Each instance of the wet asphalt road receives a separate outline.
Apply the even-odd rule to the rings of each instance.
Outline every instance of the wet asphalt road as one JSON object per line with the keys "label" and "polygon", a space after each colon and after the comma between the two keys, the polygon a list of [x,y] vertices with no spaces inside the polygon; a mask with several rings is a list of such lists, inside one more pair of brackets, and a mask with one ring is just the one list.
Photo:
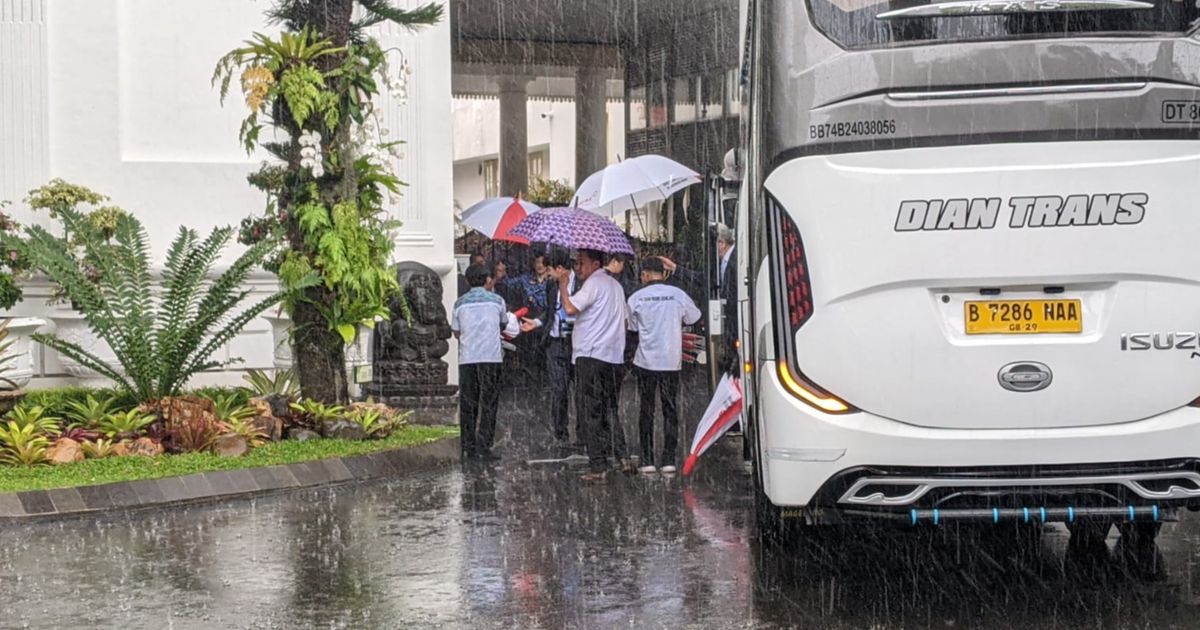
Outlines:
{"label": "wet asphalt road", "polygon": [[780,548],[753,540],[749,478],[737,466],[737,443],[726,443],[689,480],[619,476],[600,486],[581,486],[574,470],[562,465],[525,465],[524,458],[541,456],[546,432],[534,419],[538,397],[522,393],[504,400],[501,444],[506,460],[491,466],[467,466],[386,483],[310,491],[224,504],[6,527],[0,552],[0,627],[257,628],[1184,628],[1200,627],[1199,518],[1168,525],[1159,543],[1159,560],[1166,573],[1158,579],[1139,577],[1148,564],[1123,562],[1115,551],[1078,558],[1067,555],[1065,531],[1048,527],[1036,539],[1005,536],[991,529],[931,532],[902,529],[856,529],[817,543]]}

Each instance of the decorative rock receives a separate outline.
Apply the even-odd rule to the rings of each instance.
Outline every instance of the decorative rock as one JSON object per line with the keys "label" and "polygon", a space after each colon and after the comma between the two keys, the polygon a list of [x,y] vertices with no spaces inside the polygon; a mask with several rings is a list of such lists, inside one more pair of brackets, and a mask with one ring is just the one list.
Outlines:
{"label": "decorative rock", "polygon": [[110,456],[113,457],[121,457],[130,455],[129,445],[125,442],[119,442],[113,445]]}
{"label": "decorative rock", "polygon": [[231,435],[219,436],[214,442],[212,449],[213,453],[222,457],[240,457],[246,454],[249,450],[249,446],[245,438],[239,435]]}
{"label": "decorative rock", "polygon": [[307,429],[294,427],[287,430],[287,439],[302,442],[306,441],[321,439],[321,435],[314,431]]}
{"label": "decorative rock", "polygon": [[365,440],[369,437],[360,425],[352,421],[346,420],[332,420],[334,421],[325,422],[322,427],[322,434],[325,438],[332,439],[357,440]]}
{"label": "decorative rock", "polygon": [[80,443],[70,438],[61,438],[54,443],[48,450],[46,455],[48,461],[52,464],[58,465],[82,461],[84,458],[84,454],[81,448]]}
{"label": "decorative rock", "polygon": [[[259,431],[266,435],[269,440],[278,441],[283,437],[284,422],[280,414],[275,412],[277,405],[273,404],[272,399],[279,397],[255,398],[249,401],[248,406],[255,410],[255,416],[248,421]],[[283,406],[286,408],[286,401]]]}
{"label": "decorative rock", "polygon": [[162,444],[150,438],[141,437],[128,444],[128,450],[130,455],[144,456],[151,457],[162,455],[165,451]]}

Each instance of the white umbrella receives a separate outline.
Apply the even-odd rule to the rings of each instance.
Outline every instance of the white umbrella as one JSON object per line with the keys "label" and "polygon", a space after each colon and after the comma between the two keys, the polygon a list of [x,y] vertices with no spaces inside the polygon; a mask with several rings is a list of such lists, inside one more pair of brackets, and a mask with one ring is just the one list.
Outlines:
{"label": "white umbrella", "polygon": [[519,196],[515,198],[509,197],[502,197],[486,199],[463,211],[461,220],[466,225],[482,233],[489,238],[496,240],[509,240],[528,245],[528,241],[508,237],[508,231],[529,215],[537,212],[541,209],[536,205],[523,200]]}
{"label": "white umbrella", "polygon": [[615,216],[628,210],[635,210],[649,203],[666,200],[675,193],[701,181],[701,176],[689,168],[668,158],[657,155],[645,155],[611,165],[587,178],[578,188],[572,205],[605,216]]}

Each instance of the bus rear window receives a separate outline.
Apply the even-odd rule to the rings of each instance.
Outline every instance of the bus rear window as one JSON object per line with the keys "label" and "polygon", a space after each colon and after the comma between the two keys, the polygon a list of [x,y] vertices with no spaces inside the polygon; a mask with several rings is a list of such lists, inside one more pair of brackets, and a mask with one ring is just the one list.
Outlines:
{"label": "bus rear window", "polygon": [[843,48],[871,48],[920,43],[1063,37],[1091,35],[1146,35],[1181,34],[1189,32],[1200,18],[1197,0],[915,0],[808,0],[812,18],[818,29]]}

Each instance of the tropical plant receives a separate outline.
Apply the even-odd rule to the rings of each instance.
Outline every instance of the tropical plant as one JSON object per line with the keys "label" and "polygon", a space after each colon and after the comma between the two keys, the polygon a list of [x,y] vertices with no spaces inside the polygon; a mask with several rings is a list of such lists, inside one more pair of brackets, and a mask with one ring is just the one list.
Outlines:
{"label": "tropical plant", "polygon": [[549,206],[565,206],[571,202],[576,191],[565,180],[552,180],[537,176],[530,183],[526,196],[530,201]]}
{"label": "tropical plant", "polygon": [[[34,335],[34,339],[106,377],[144,401],[176,395],[194,374],[228,364],[212,356],[252,321],[284,297],[280,291],[244,308],[242,304],[249,294],[246,281],[253,269],[260,264],[272,245],[266,242],[249,248],[215,279],[208,281],[211,270],[233,234],[231,228],[217,228],[203,241],[195,231],[182,227],[167,252],[161,293],[152,289],[149,237],[141,223],[130,214],[114,215],[111,241],[102,239],[98,230],[86,226],[86,217],[73,208],[62,207],[55,213],[69,232],[82,235],[79,245],[86,259],[94,262],[99,270],[97,283],[75,257],[71,246],[39,226],[26,227],[24,245],[33,267],[61,285],[77,310],[83,314],[93,332],[110,347],[118,362],[113,365],[80,345],[52,335]],[[303,287],[305,282],[299,279],[292,287]]]}
{"label": "tropical plant", "polygon": [[391,427],[390,422],[386,419],[381,411],[374,409],[361,409],[350,414],[347,418],[360,426],[369,437],[382,437],[391,431]]}
{"label": "tropical plant", "polygon": [[171,421],[166,425],[164,444],[170,451],[177,453],[204,452],[210,450],[217,438],[226,432],[227,426],[213,417],[204,415],[195,415]]}
{"label": "tropical plant", "polygon": [[22,426],[10,420],[6,425],[0,428],[0,461],[11,465],[29,467],[45,463],[49,441],[44,435],[40,434],[32,424]]}
{"label": "tropical plant", "polygon": [[251,369],[243,376],[249,388],[255,395],[260,397],[279,396],[294,398],[299,394],[300,388],[294,377],[294,373],[291,369],[277,370],[270,374],[263,370]]}
{"label": "tropical plant", "polygon": [[38,406],[19,406],[8,413],[6,419],[20,428],[31,427],[37,432],[45,435],[56,436],[60,434],[62,429],[61,418],[49,415],[44,407]]}
{"label": "tropical plant", "polygon": [[97,398],[91,394],[87,394],[85,400],[68,400],[64,402],[67,410],[65,414],[67,419],[71,422],[70,427],[76,427],[86,429],[92,429],[113,412],[115,405],[115,398],[109,397]]}
{"label": "tropical plant", "polygon": [[108,415],[99,422],[96,429],[109,438],[117,440],[134,439],[140,436],[157,419],[153,416],[136,409],[124,412],[115,412]]}
{"label": "tropical plant", "polygon": [[[305,397],[336,404],[348,400],[344,350],[362,328],[390,315],[389,305],[402,295],[389,265],[394,243],[392,232],[399,227],[384,207],[406,185],[393,173],[394,162],[402,157],[400,142],[386,139],[387,130],[380,128],[372,100],[384,85],[397,102],[406,99],[409,68],[398,50],[385,50],[364,32],[367,27],[387,20],[413,29],[440,20],[444,8],[432,3],[410,10],[396,9],[388,0],[277,0],[267,15],[285,27],[278,39],[259,34],[221,59],[212,77],[224,100],[238,75],[249,113],[238,136],[248,151],[263,149],[276,159],[249,177],[249,183],[267,194],[267,212],[243,221],[239,240],[247,245],[275,244],[267,266],[291,292],[283,303],[294,324],[292,341],[297,362],[297,376]],[[287,141],[259,141],[260,131],[270,125]],[[398,70],[391,69],[389,54],[401,57]],[[320,283],[301,286],[315,273]]]}
{"label": "tropical plant", "polygon": [[84,442],[80,445],[85,457],[89,459],[100,459],[114,455],[116,443],[110,439],[98,439],[93,442]]}
{"label": "tropical plant", "polygon": [[346,411],[344,407],[339,405],[328,405],[312,399],[304,399],[297,403],[293,403],[289,405],[296,417],[312,426],[318,426],[326,422],[342,419]]}
{"label": "tropical plant", "polygon": [[98,431],[93,429],[87,429],[74,425],[70,425],[61,432],[57,437],[60,438],[68,438],[81,443],[86,443],[94,441],[100,438],[102,434]]}
{"label": "tropical plant", "polygon": [[241,397],[233,393],[217,395],[210,398],[214,406],[214,413],[217,420],[228,423],[234,420],[244,419],[252,417],[256,415],[255,409],[242,403]]}
{"label": "tropical plant", "polygon": [[263,445],[269,440],[269,436],[247,418],[241,417],[239,418],[233,418],[225,422],[226,427],[226,432],[232,434],[240,436],[246,440],[248,446],[252,448],[256,448]]}

